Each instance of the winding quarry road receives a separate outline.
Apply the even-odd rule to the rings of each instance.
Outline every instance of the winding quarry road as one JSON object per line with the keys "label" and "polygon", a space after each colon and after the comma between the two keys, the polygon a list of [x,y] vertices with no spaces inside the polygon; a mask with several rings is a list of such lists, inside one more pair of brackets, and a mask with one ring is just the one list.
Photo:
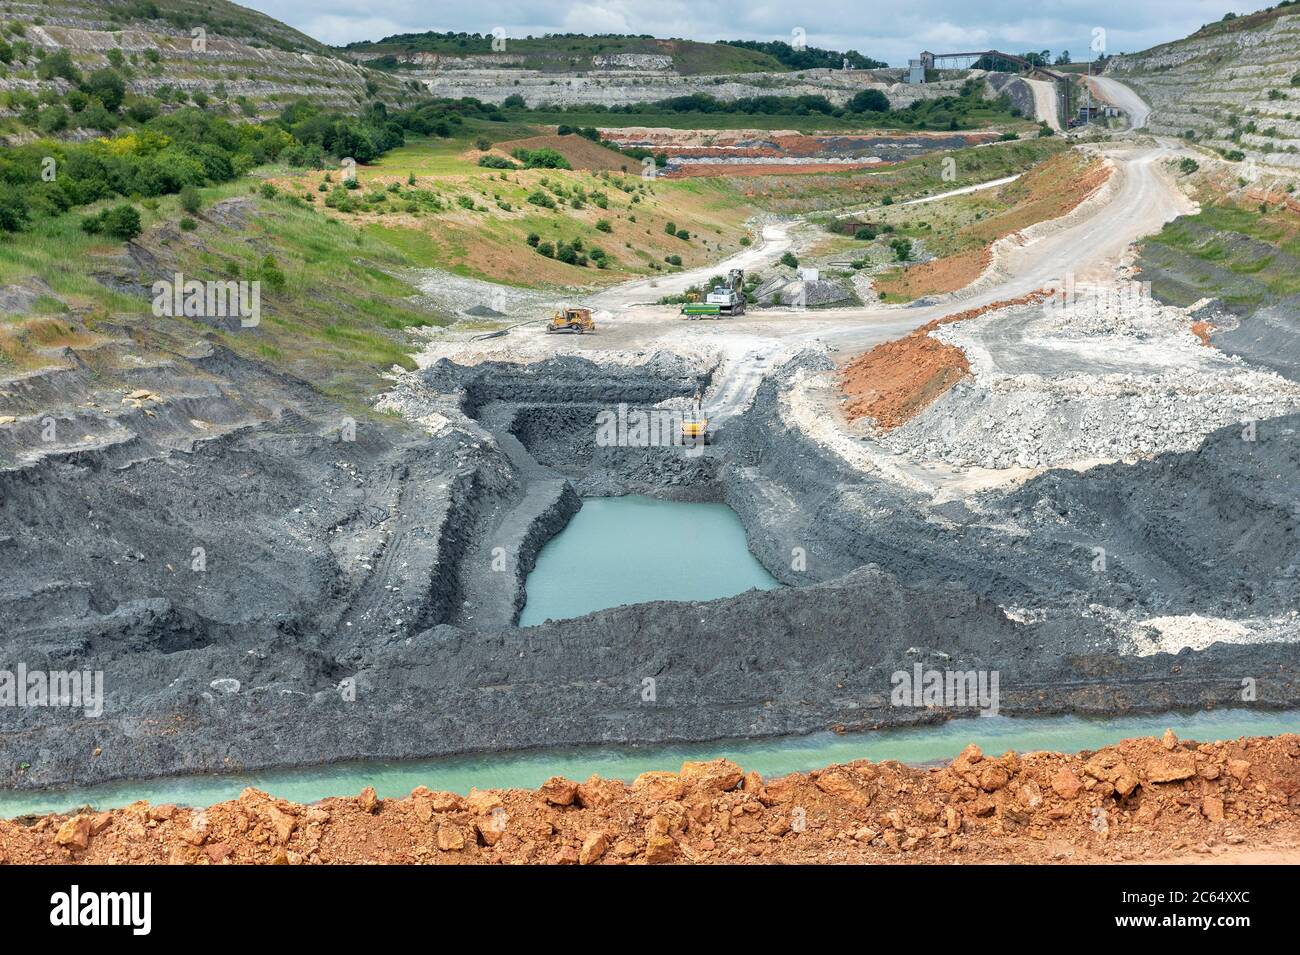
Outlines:
{"label": "winding quarry road", "polygon": [[1150,118],[1151,110],[1135,91],[1119,81],[1107,77],[1095,76],[1090,79],[1098,95],[1123,110],[1128,116],[1131,130],[1137,130],[1145,128]]}
{"label": "winding quarry road", "polygon": [[[1166,222],[1197,209],[1164,169],[1166,161],[1186,154],[1181,145],[1171,140],[1138,143],[1120,140],[1099,150],[1113,165],[1112,177],[1101,193],[1064,218],[1040,224],[1024,236],[999,243],[994,266],[975,283],[954,293],[910,305],[873,304],[854,308],[813,310],[769,309],[719,321],[681,321],[676,307],[655,304],[665,296],[679,293],[731,268],[762,270],[794,246],[792,234],[803,225],[798,222],[765,225],[760,242],[729,259],[702,268],[626,283],[601,291],[587,300],[600,317],[601,334],[576,343],[578,351],[627,350],[710,350],[723,356],[704,404],[716,424],[744,411],[778,354],[817,341],[829,346],[841,361],[952,313],[1017,298],[1046,287],[1060,287],[1070,279],[1078,286],[1113,281],[1133,242],[1158,231]],[[1145,124],[1151,112],[1132,90],[1115,80],[1093,78],[1107,99],[1128,110],[1135,128]],[[958,194],[1001,184],[989,183],[952,192]]]}
{"label": "winding quarry road", "polygon": [[774,262],[791,247],[791,242],[786,226],[767,226],[762,229],[761,242],[723,261],[707,266],[649,279],[643,279],[620,284],[600,292],[587,300],[591,307],[612,312],[632,306],[656,304],[664,296],[680,294],[689,288],[734,268],[749,270]]}
{"label": "winding quarry road", "polygon": [[860,351],[957,311],[1019,297],[1046,286],[1060,286],[1070,275],[1078,285],[1110,279],[1132,242],[1159,230],[1165,223],[1196,208],[1161,169],[1164,161],[1179,155],[1178,149],[1160,145],[1110,153],[1115,168],[1107,201],[1033,240],[1001,251],[994,276],[987,276],[974,286],[927,306],[877,306],[817,314],[853,320],[851,325],[822,332],[817,336],[846,351]]}
{"label": "winding quarry road", "polygon": [[1035,116],[1039,121],[1047,123],[1050,128],[1057,132],[1062,132],[1061,120],[1058,110],[1056,87],[1054,83],[1044,80],[1023,79],[1033,93],[1035,108]]}

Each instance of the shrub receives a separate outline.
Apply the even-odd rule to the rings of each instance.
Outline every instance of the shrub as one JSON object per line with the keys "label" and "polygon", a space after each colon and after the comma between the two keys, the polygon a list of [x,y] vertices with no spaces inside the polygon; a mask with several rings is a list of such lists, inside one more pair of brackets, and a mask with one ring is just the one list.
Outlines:
{"label": "shrub", "polygon": [[896,260],[900,262],[906,262],[911,258],[912,252],[912,243],[910,239],[902,237],[891,240],[890,245],[894,253]]}
{"label": "shrub", "polygon": [[360,206],[344,187],[338,185],[326,196],[325,205],[344,213],[354,213]]}
{"label": "shrub", "polygon": [[97,215],[82,219],[81,228],[89,234],[101,234],[124,241],[129,241],[139,235],[142,227],[138,211],[131,204],[122,204],[102,211]]}
{"label": "shrub", "polygon": [[194,231],[197,227],[197,223],[195,219],[188,217],[182,217],[179,222],[179,226],[182,231],[189,232]]}
{"label": "shrub", "polygon": [[606,233],[612,233],[612,226],[608,219],[602,219],[597,220],[594,226],[596,230]]}
{"label": "shrub", "polygon": [[42,133],[51,134],[65,130],[69,124],[69,116],[67,112],[61,105],[47,107],[39,113],[38,128]]}
{"label": "shrub", "polygon": [[71,83],[76,84],[81,82],[81,76],[72,60],[71,56],[66,48],[61,48],[53,53],[46,56],[37,67],[37,74],[40,79],[48,81],[57,78],[62,78]]}
{"label": "shrub", "polygon": [[126,91],[125,84],[121,77],[116,71],[109,69],[100,69],[91,74],[81,86],[83,92],[98,99],[105,108],[111,112],[116,112],[124,100]]}
{"label": "shrub", "polygon": [[852,112],[858,113],[867,112],[888,112],[890,108],[889,101],[882,91],[874,89],[868,89],[857,93],[849,102],[847,108]]}
{"label": "shrub", "polygon": [[527,240],[527,244],[535,248],[540,244],[540,236],[536,233],[529,233]]}
{"label": "shrub", "polygon": [[868,227],[864,226],[857,229],[854,234],[854,239],[861,241],[873,241],[877,236],[876,232]]}
{"label": "shrub", "polygon": [[159,108],[154,100],[147,98],[140,98],[129,105],[126,110],[127,114],[134,122],[143,124],[159,115]]}
{"label": "shrub", "polygon": [[28,224],[29,212],[26,200],[22,192],[15,187],[0,181],[0,230],[7,232],[19,232]]}
{"label": "shrub", "polygon": [[517,169],[518,165],[506,158],[498,155],[488,154],[479,157],[477,163],[480,167],[499,169]]}
{"label": "shrub", "polygon": [[537,251],[542,255],[549,258],[553,258],[555,254],[555,249],[552,243],[548,241],[540,242],[536,247]]}
{"label": "shrub", "polygon": [[179,201],[182,208],[185,212],[192,214],[198,213],[201,207],[201,197],[197,189],[191,185],[187,185],[181,191],[179,195]]}
{"label": "shrub", "polygon": [[116,129],[118,125],[118,121],[116,117],[101,105],[96,103],[89,106],[80,113],[77,121],[80,126],[106,132]]}
{"label": "shrub", "polygon": [[1188,174],[1195,172],[1199,169],[1199,165],[1196,160],[1189,157],[1185,157],[1180,160],[1179,167],[1181,172]]}
{"label": "shrub", "polygon": [[791,268],[798,268],[798,258],[791,252],[787,251],[781,257],[780,262],[784,265]]}
{"label": "shrub", "polygon": [[268,254],[263,259],[258,269],[257,278],[273,289],[283,289],[287,282],[286,276],[279,267],[277,261],[272,255]]}
{"label": "shrub", "polygon": [[554,150],[547,148],[534,150],[517,149],[511,154],[528,168],[545,168],[569,170],[573,167],[566,158]]}
{"label": "shrub", "polygon": [[545,208],[554,209],[556,205],[553,199],[546,193],[538,189],[528,195],[527,201],[532,204]]}
{"label": "shrub", "polygon": [[665,224],[665,232],[669,235],[676,235],[677,230],[675,223],[670,221]]}
{"label": "shrub", "polygon": [[665,257],[665,262],[674,266],[682,266],[682,260],[680,255],[673,254]]}
{"label": "shrub", "polygon": [[753,240],[748,236],[743,236],[740,240],[740,245],[743,247],[747,247],[751,245]]}

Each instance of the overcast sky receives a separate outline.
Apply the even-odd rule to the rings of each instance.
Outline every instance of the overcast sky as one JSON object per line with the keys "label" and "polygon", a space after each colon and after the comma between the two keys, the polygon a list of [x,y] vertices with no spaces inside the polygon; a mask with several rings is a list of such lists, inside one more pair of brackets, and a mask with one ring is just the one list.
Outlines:
{"label": "overcast sky", "polygon": [[1070,51],[1076,60],[1084,59],[1095,36],[1103,36],[1108,53],[1134,52],[1186,35],[1229,12],[1252,12],[1270,4],[1256,0],[963,0],[896,0],[892,4],[862,0],[811,0],[802,4],[783,0],[364,0],[242,0],[244,5],[263,11],[326,43],[338,45],[396,34],[430,30],[487,33],[500,26],[511,36],[541,35],[548,32],[649,34],[711,41],[719,39],[790,40],[794,29],[803,29],[809,45],[843,50],[848,48],[899,66],[922,50],[957,52],[994,48],[1012,52],[1035,50]]}

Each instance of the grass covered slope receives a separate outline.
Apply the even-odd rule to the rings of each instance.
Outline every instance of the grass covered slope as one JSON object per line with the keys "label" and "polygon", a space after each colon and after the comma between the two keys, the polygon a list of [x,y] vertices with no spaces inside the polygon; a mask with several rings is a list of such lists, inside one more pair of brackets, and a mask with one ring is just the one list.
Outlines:
{"label": "grass covered slope", "polygon": [[1217,298],[1225,309],[1241,316],[1263,306],[1300,296],[1300,214],[1281,204],[1261,206],[1228,201],[1205,206],[1200,213],[1176,219],[1145,242],[1140,259],[1144,278],[1152,282],[1152,293],[1163,301],[1186,307],[1204,298]]}
{"label": "grass covered slope", "polygon": [[1300,382],[1300,202],[1286,183],[1259,184],[1225,179],[1219,169],[1196,177],[1202,211],[1173,221],[1143,243],[1138,262],[1143,280],[1149,281],[1154,298],[1183,307],[1197,306],[1195,330],[1205,343]]}
{"label": "grass covered slope", "polygon": [[[400,277],[402,270],[421,264],[393,246],[326,216],[303,201],[262,190],[258,179],[249,177],[200,191],[201,209],[190,215],[174,195],[151,200],[141,207],[143,232],[129,243],[84,233],[76,213],[40,219],[29,231],[0,242],[0,378],[62,363],[59,347],[93,338],[99,327],[127,325],[143,354],[158,340],[207,337],[225,344],[238,355],[265,362],[313,383],[327,393],[350,399],[376,393],[383,383],[379,375],[395,364],[410,367],[410,328],[447,320],[420,310],[411,300],[415,290]],[[257,327],[232,329],[216,322],[153,315],[151,283],[177,274],[202,281],[261,281],[261,322]]]}
{"label": "grass covered slope", "polygon": [[[642,179],[638,161],[627,159],[628,172],[563,168],[522,168],[511,145],[537,131],[510,124],[467,121],[451,139],[417,139],[358,170],[356,188],[350,190],[337,173],[310,172],[275,177],[276,186],[301,197],[319,198],[333,215],[423,263],[468,276],[527,286],[608,284],[632,276],[706,264],[738,251],[749,234],[744,222],[754,209],[722,181]],[[583,156],[595,145],[577,136],[568,137]],[[512,168],[480,166],[480,161],[508,163]]]}

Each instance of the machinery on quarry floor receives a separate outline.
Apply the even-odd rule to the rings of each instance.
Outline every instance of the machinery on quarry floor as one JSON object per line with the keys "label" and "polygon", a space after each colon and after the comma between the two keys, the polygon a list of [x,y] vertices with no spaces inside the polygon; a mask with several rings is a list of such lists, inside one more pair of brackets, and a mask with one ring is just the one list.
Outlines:
{"label": "machinery on quarry floor", "polygon": [[743,286],[745,272],[741,269],[731,269],[728,274],[726,284],[714,286],[708,293],[703,302],[691,302],[684,305],[680,313],[689,319],[712,318],[744,314],[746,304]]}
{"label": "machinery on quarry floor", "polygon": [[705,445],[709,443],[709,421],[703,414],[701,408],[701,394],[697,386],[693,399],[692,407],[682,422],[681,431],[682,445],[693,446]]}
{"label": "machinery on quarry floor", "polygon": [[582,334],[589,331],[594,332],[596,328],[591,309],[579,307],[564,307],[557,310],[555,314],[550,320],[546,327],[546,332],[570,331]]}

